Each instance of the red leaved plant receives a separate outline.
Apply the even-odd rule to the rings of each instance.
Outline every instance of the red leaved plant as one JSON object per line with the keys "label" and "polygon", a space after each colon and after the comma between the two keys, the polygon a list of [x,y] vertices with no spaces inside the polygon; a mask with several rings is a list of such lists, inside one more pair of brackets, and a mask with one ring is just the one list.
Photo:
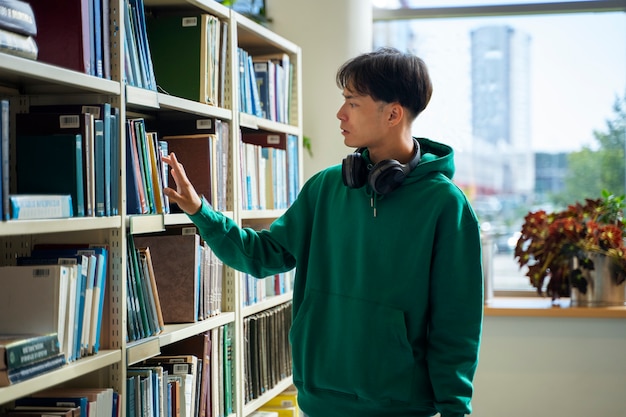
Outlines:
{"label": "red leaved plant", "polygon": [[[548,213],[543,210],[528,213],[521,229],[521,235],[517,243],[514,254],[520,268],[526,266],[531,285],[542,295],[544,291],[553,299],[570,296],[570,286],[575,286],[584,291],[586,283],[579,272],[572,267],[574,256],[579,260],[579,267],[592,268],[588,253],[601,253],[614,259],[620,269],[626,272],[626,251],[625,238],[626,223],[623,217],[624,196],[615,196],[603,191],[603,197],[598,199],[586,199],[584,204],[576,203],[569,206],[563,211]],[[626,274],[620,274],[622,280]]]}

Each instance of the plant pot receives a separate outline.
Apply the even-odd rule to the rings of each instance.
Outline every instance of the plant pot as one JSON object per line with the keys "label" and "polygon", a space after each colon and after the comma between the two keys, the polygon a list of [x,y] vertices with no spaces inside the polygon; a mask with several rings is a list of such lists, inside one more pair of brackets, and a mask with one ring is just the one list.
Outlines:
{"label": "plant pot", "polygon": [[[579,282],[571,281],[571,306],[597,307],[610,306],[622,306],[626,304],[626,272],[611,258],[603,254],[594,253],[590,253],[587,258],[591,261],[588,268],[581,266],[574,271],[579,274],[576,278]],[[578,263],[576,259],[574,263]]]}

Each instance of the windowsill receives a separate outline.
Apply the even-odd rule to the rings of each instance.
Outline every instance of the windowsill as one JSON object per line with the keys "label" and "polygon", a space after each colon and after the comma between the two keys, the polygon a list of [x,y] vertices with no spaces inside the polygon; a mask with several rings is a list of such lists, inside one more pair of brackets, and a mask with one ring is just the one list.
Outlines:
{"label": "windowsill", "polygon": [[522,296],[518,297],[506,296],[496,296],[487,301],[484,310],[485,316],[518,317],[559,317],[582,318],[626,318],[626,306],[596,307],[571,307],[569,298],[564,298],[553,303],[550,298],[541,297],[535,294],[534,297]]}

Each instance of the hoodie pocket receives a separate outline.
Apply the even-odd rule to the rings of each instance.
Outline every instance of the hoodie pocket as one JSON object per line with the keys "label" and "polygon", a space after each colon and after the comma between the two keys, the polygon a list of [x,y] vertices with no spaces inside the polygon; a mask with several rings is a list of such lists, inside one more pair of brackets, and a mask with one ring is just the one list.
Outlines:
{"label": "hoodie pocket", "polygon": [[403,312],[394,308],[371,302],[345,296],[309,291],[293,323],[290,336],[293,347],[294,371],[294,380],[301,381],[307,390],[327,390],[377,401],[410,401],[415,363],[411,347],[406,336],[406,325]]}

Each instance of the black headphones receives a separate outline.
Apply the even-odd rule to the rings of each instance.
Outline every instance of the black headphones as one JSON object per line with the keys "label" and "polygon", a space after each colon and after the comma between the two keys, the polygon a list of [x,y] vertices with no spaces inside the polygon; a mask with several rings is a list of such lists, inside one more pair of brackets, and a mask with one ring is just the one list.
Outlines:
{"label": "black headphones", "polygon": [[414,153],[412,159],[408,163],[404,164],[392,159],[382,160],[370,168],[362,153],[366,148],[359,148],[353,153],[344,158],[342,164],[342,173],[343,183],[350,188],[359,188],[368,183],[374,192],[380,195],[388,194],[398,188],[409,174],[418,164],[421,158],[421,154],[419,142],[414,137]]}

